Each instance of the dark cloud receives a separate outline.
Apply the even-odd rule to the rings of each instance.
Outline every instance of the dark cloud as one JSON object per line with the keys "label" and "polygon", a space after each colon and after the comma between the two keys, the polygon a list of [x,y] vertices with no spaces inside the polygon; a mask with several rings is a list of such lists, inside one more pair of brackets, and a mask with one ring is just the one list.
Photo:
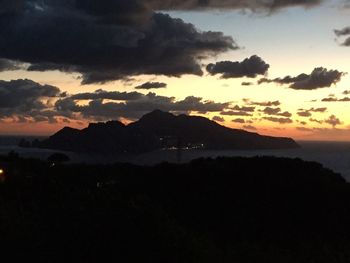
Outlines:
{"label": "dark cloud", "polygon": [[323,113],[327,111],[327,107],[322,107],[320,108],[311,108],[307,111],[314,112]]}
{"label": "dark cloud", "polygon": [[271,115],[278,115],[276,114],[280,113],[281,109],[279,108],[275,108],[267,107],[262,111],[266,114]]}
{"label": "dark cloud", "polygon": [[153,89],[166,88],[167,86],[167,84],[166,83],[158,82],[148,82],[144,83],[135,87],[135,89]]}
{"label": "dark cloud", "polygon": [[337,34],[335,35],[339,37],[342,36],[350,35],[350,27],[345,27],[345,28],[338,30],[334,30],[334,33]]}
{"label": "dark cloud", "polygon": [[7,118],[22,116],[23,121],[27,117],[31,117],[37,115],[47,108],[47,99],[56,97],[60,95],[60,90],[54,86],[46,85],[42,85],[27,79],[18,79],[20,80],[4,81],[0,80],[0,119]]}
{"label": "dark cloud", "polygon": [[16,13],[24,7],[25,1],[21,0],[0,0],[0,4],[1,8],[0,11],[0,15],[11,14]]}
{"label": "dark cloud", "polygon": [[236,105],[233,107],[229,109],[231,109],[237,111],[249,112],[253,112],[255,111],[255,107],[249,106],[240,106]]}
{"label": "dark cloud", "polygon": [[287,76],[283,78],[270,79],[264,78],[258,81],[259,84],[266,83],[270,83],[272,82],[283,85],[288,84],[290,89],[303,90],[310,90],[329,87],[334,84],[340,81],[342,77],[346,74],[337,70],[328,70],[325,68],[320,67],[314,69],[311,74],[307,74],[303,73],[295,77]]}
{"label": "dark cloud", "polygon": [[322,102],[349,102],[350,100],[350,98],[348,97],[339,98],[333,97],[328,97],[323,99],[322,98]]}
{"label": "dark cloud", "polygon": [[267,0],[269,1],[261,0],[240,0],[242,1],[228,0],[169,0],[145,0],[152,8],[164,10],[187,10],[210,9],[214,8],[217,9],[249,9],[255,11],[272,11],[283,8],[297,6],[308,7],[312,7],[320,4],[323,0]]}
{"label": "dark cloud", "polygon": [[9,108],[21,107],[25,107],[28,109],[42,108],[42,104],[37,100],[44,97],[55,97],[59,95],[60,91],[59,89],[53,86],[47,85],[41,85],[33,81],[26,79],[21,79],[17,80],[7,81],[0,80],[0,109]]}
{"label": "dark cloud", "polygon": [[263,117],[263,119],[273,122],[280,123],[280,124],[284,124],[293,123],[292,119],[288,118],[284,118],[272,117]]}
{"label": "dark cloud", "polygon": [[249,82],[242,82],[241,85],[244,86],[250,86],[254,84],[255,83]]}
{"label": "dark cloud", "polygon": [[5,71],[9,71],[22,69],[23,67],[23,63],[21,63],[5,59],[0,59],[0,72]]}
{"label": "dark cloud", "polygon": [[241,118],[235,118],[237,119],[233,119],[232,122],[237,123],[239,123],[244,124],[245,122],[245,120]]}
{"label": "dark cloud", "polygon": [[70,96],[69,99],[74,100],[95,100],[99,99],[118,100],[127,100],[125,101],[142,99],[144,95],[142,93],[136,92],[125,92],[111,91],[107,91],[100,89],[94,92],[88,93],[80,93],[73,95]]}
{"label": "dark cloud", "polygon": [[[0,121],[11,119],[16,122],[44,122],[55,123],[62,121],[98,120],[100,121],[123,118],[132,119],[136,119],[147,113],[156,109],[176,113],[186,113],[195,112],[199,113],[216,112],[218,113],[230,108],[231,102],[219,103],[193,96],[189,96],[182,100],[177,100],[173,97],[159,96],[154,93],[143,94],[138,92],[128,92],[106,91],[100,89],[92,92],[73,94],[64,94],[56,87],[48,85],[42,85],[33,81],[25,79],[26,80],[0,81]],[[83,101],[88,101],[85,103],[80,103]]]}
{"label": "dark cloud", "polygon": [[223,122],[226,120],[222,117],[218,116],[214,116],[212,119],[214,121],[219,122]]}
{"label": "dark cloud", "polygon": [[258,56],[254,55],[249,58],[247,58],[241,62],[224,61],[218,62],[214,64],[213,63],[209,64],[206,68],[208,72],[212,75],[221,74],[221,78],[236,78],[245,77],[254,78],[259,75],[265,75],[269,69],[269,65],[265,62]]}
{"label": "dark cloud", "polygon": [[[229,103],[218,103],[211,101],[206,101],[199,97],[189,96],[182,100],[177,100],[173,97],[158,96],[154,93],[148,93],[147,95],[143,95],[140,97],[118,102],[104,102],[102,97],[91,100],[87,105],[79,105],[76,98],[87,98],[79,94],[73,95],[73,96],[61,99],[56,102],[56,109],[60,112],[64,112],[74,114],[79,114],[88,119],[98,119],[103,120],[116,119],[122,117],[132,119],[138,118],[148,112],[158,109],[171,112],[189,112],[193,111],[198,112],[220,112],[229,106]],[[123,94],[124,98],[130,98],[127,93]]]}
{"label": "dark cloud", "polygon": [[350,95],[350,90],[346,90],[341,94],[346,95]]}
{"label": "dark cloud", "polygon": [[67,0],[63,1],[49,0],[22,0],[21,4],[9,5],[7,14],[0,15],[0,58],[15,60],[30,63],[29,70],[41,71],[52,70],[59,70],[67,72],[78,72],[82,74],[82,82],[86,84],[91,83],[102,83],[135,75],[146,74],[153,74],[173,76],[180,76],[184,74],[202,75],[200,60],[206,57],[237,48],[236,44],[231,37],[227,36],[220,32],[206,31],[199,31],[193,25],[165,14],[155,13],[147,6],[147,1],[133,0],[128,1],[120,0],[105,0],[97,1]]}
{"label": "dark cloud", "polygon": [[[293,6],[311,7],[320,4],[322,0],[245,0],[241,1],[227,0],[86,0],[0,0],[0,58],[30,63],[28,70],[37,71],[58,70],[66,72],[76,72],[81,73],[82,84],[102,83],[135,75],[148,74],[179,76],[186,74],[202,75],[201,60],[210,56],[238,48],[232,37],[226,36],[221,32],[205,31],[199,31],[193,25],[159,12],[159,11],[215,9],[246,9],[271,12],[283,8]],[[254,70],[240,73],[247,76],[254,75]],[[259,68],[255,74],[260,74],[264,70]]]}
{"label": "dark cloud", "polygon": [[323,122],[322,120],[314,119],[315,118],[310,118],[309,120],[310,122],[314,122],[320,124],[324,123]]}
{"label": "dark cloud", "polygon": [[253,115],[249,112],[243,111],[238,111],[226,110],[228,111],[224,111],[220,112],[220,115],[229,116],[251,116]]}
{"label": "dark cloud", "polygon": [[308,117],[312,116],[312,113],[310,111],[304,110],[306,111],[301,111],[297,112],[298,116],[303,117]]}
{"label": "dark cloud", "polygon": [[281,116],[286,117],[291,117],[292,115],[292,114],[286,111],[282,112],[281,109],[282,108],[277,108],[267,107],[261,111],[264,112],[262,113],[269,115]]}
{"label": "dark cloud", "polygon": [[315,108],[313,107],[309,109],[298,109],[298,110],[297,114],[301,117],[311,117],[312,115],[312,113],[324,113],[328,110],[327,109],[326,107],[319,108]]}
{"label": "dark cloud", "polygon": [[341,43],[341,45],[346,46],[350,46],[350,36],[349,38],[350,32],[350,27],[345,27],[345,28],[338,30],[339,29],[334,30],[335,35],[338,37],[342,37],[346,36],[345,40]]}
{"label": "dark cloud", "polygon": [[339,118],[338,119],[335,115],[331,115],[328,119],[324,120],[325,123],[329,124],[334,127],[338,126],[336,125],[341,125],[342,123]]}
{"label": "dark cloud", "polygon": [[255,130],[253,131],[257,130],[257,128],[251,125],[244,125],[243,128],[247,130]]}

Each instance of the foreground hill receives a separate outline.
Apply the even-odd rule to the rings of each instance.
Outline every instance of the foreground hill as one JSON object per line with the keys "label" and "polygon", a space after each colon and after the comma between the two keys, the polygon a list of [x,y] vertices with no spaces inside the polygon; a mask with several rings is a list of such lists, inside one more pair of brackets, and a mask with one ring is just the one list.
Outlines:
{"label": "foreground hill", "polygon": [[46,140],[36,145],[42,148],[47,148],[78,152],[122,153],[126,152],[135,153],[151,151],[163,148],[180,147],[211,149],[271,149],[294,148],[298,147],[297,143],[289,138],[282,138],[265,136],[237,129],[231,129],[220,125],[203,117],[182,115],[176,116],[170,113],[157,110],[143,116],[139,121],[126,125],[117,121],[112,121],[105,123],[90,124],[86,129],[79,130],[66,127],[61,130]]}
{"label": "foreground hill", "polygon": [[105,166],[77,165],[51,167],[48,163],[32,160],[19,159],[15,157],[0,158],[0,163],[8,177],[0,186],[0,240],[4,259],[11,248],[17,250],[11,255],[14,262],[19,257],[27,261],[33,257],[38,262],[63,262],[68,258],[73,262],[108,262],[229,263],[233,262],[248,263],[264,262],[275,263],[307,263],[311,262],[326,263],[350,263],[350,186],[340,176],[316,163],[292,159],[283,159],[270,157],[201,159],[183,165],[163,164],[151,167],[118,164]]}

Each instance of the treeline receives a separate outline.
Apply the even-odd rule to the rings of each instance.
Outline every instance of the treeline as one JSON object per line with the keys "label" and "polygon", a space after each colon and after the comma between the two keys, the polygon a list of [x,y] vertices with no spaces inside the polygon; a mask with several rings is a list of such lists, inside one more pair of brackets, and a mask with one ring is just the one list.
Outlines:
{"label": "treeline", "polygon": [[297,262],[350,262],[350,187],[342,177],[316,163],[299,160],[268,157],[200,159],[181,165],[165,163],[152,167],[144,167],[127,164],[101,165],[66,165],[20,158],[14,154],[0,158],[0,164],[6,178],[0,185],[0,239],[3,253],[9,253],[13,259],[29,260],[33,256],[37,261],[52,262],[61,262],[65,260],[77,262],[177,262],[276,262],[280,263]]}

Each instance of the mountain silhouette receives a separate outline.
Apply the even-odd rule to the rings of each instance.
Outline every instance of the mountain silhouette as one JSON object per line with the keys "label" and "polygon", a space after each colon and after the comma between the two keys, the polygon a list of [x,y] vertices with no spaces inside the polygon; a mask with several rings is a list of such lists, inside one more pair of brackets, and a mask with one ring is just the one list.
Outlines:
{"label": "mountain silhouette", "polygon": [[289,138],[265,136],[243,130],[228,128],[206,118],[197,116],[190,116],[182,114],[177,116],[167,112],[156,110],[143,116],[136,122],[126,125],[118,121],[111,121],[104,123],[91,123],[87,128],[80,130],[66,127],[56,133],[47,139],[39,143],[38,147],[78,152],[119,153],[138,153],[151,151],[161,149],[178,147],[191,149],[195,148],[220,150],[227,149],[272,149],[293,148],[300,147],[293,139]]}

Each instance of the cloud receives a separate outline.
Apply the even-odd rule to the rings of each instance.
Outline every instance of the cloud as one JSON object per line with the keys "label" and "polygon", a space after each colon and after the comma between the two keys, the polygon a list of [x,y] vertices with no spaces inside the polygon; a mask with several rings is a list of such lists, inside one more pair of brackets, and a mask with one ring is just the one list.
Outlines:
{"label": "cloud", "polygon": [[253,82],[242,82],[241,85],[244,86],[250,86],[254,84]]}
{"label": "cloud", "polygon": [[56,109],[60,112],[64,112],[73,114],[81,114],[84,118],[105,120],[116,119],[122,117],[132,119],[138,118],[148,112],[158,109],[171,112],[190,112],[192,111],[205,113],[206,112],[221,112],[229,106],[229,103],[218,103],[211,101],[206,101],[199,97],[189,96],[182,100],[177,100],[173,97],[159,96],[154,93],[149,93],[145,95],[137,95],[137,98],[129,97],[129,93],[122,93],[126,100],[113,102],[104,102],[102,97],[93,99],[86,105],[79,105],[77,101],[81,98],[87,98],[78,94],[69,97],[61,99],[56,102]]}
{"label": "cloud", "polygon": [[247,130],[255,130],[253,131],[257,130],[257,128],[251,125],[244,125],[243,128]]}
{"label": "cloud", "polygon": [[279,84],[284,85],[288,84],[290,89],[301,90],[314,90],[314,89],[330,87],[331,85],[335,84],[340,81],[342,77],[346,74],[337,70],[327,70],[326,68],[318,67],[313,70],[310,74],[303,73],[295,77],[287,76],[283,78],[268,79],[266,78],[261,79],[257,82],[260,84],[265,83],[269,83],[273,82]]}
{"label": "cloud", "polygon": [[229,111],[224,111],[220,112],[220,115],[229,116],[252,116],[252,114],[248,112],[244,111],[237,111],[227,110]]}
{"label": "cloud", "polygon": [[293,123],[292,119],[288,118],[284,118],[272,117],[263,117],[264,120],[268,120],[269,121],[278,123],[283,124]]}
{"label": "cloud", "polygon": [[310,118],[309,120],[310,122],[314,122],[320,124],[324,123],[323,122],[322,120],[314,119],[315,118]]}
{"label": "cloud", "polygon": [[226,120],[222,117],[218,116],[214,116],[212,119],[214,121],[219,122],[223,122]]}
{"label": "cloud", "polygon": [[327,107],[315,108],[311,107],[313,108],[311,108],[307,111],[314,112],[323,113],[327,111]]}
{"label": "cloud", "polygon": [[331,115],[328,119],[324,120],[325,123],[329,124],[334,127],[338,125],[341,125],[342,123],[339,118],[338,119],[335,115]]}
{"label": "cloud", "polygon": [[313,107],[309,109],[298,109],[298,110],[297,114],[302,117],[311,117],[312,115],[312,113],[324,113],[328,110],[327,109],[326,107],[318,108],[313,108]]}
{"label": "cloud", "polygon": [[249,99],[243,99],[244,102],[248,105],[252,105],[266,107],[279,106],[282,104],[278,101],[272,101],[258,102],[252,101]]}
{"label": "cloud", "polygon": [[135,89],[153,89],[166,88],[167,86],[167,84],[166,83],[158,82],[148,82],[144,83],[135,87]]}
{"label": "cloud", "polygon": [[350,46],[350,37],[348,37],[350,34],[350,27],[346,27],[342,29],[335,29],[334,31],[335,35],[339,38],[339,37],[343,37],[346,36],[345,40],[340,44],[343,46]]}
{"label": "cloud", "polygon": [[228,9],[249,9],[253,11],[269,11],[269,12],[280,9],[289,7],[298,6],[306,7],[307,8],[316,6],[322,3],[322,0],[272,0],[268,1],[262,0],[245,0],[241,1],[223,0],[207,0],[209,1],[191,0],[146,0],[147,3],[155,9],[166,10],[190,10],[221,9],[227,10]]}
{"label": "cloud", "polygon": [[26,79],[21,79],[17,80],[7,81],[0,80],[0,109],[9,108],[21,107],[25,107],[28,109],[42,108],[44,106],[39,101],[40,98],[47,97],[55,97],[59,95],[60,91],[57,87],[52,86],[48,85],[42,85],[33,81]]}
{"label": "cloud", "polygon": [[232,122],[237,123],[241,123],[241,124],[245,123],[245,120],[241,118],[235,118],[237,119],[233,119]]}
{"label": "cloud", "polygon": [[99,99],[118,100],[127,100],[125,101],[142,99],[144,95],[142,93],[136,92],[125,92],[111,91],[107,91],[100,89],[99,89],[94,92],[81,93],[75,94],[70,96],[69,99],[74,100],[95,100]]}
{"label": "cloud", "polygon": [[292,116],[292,114],[286,111],[282,112],[281,109],[282,108],[276,108],[268,107],[264,107],[266,108],[262,110],[262,112],[268,115],[273,115],[277,116],[290,117]]}
{"label": "cloud", "polygon": [[342,36],[350,35],[350,27],[346,27],[344,28],[339,30],[335,29],[337,30],[334,30],[334,33],[337,34],[335,35],[339,37]]}
{"label": "cloud", "polygon": [[303,121],[299,121],[298,119],[297,123],[298,122],[302,125],[307,125],[307,122]]}
{"label": "cloud", "polygon": [[212,75],[221,74],[221,78],[236,78],[245,77],[254,78],[259,75],[265,75],[267,72],[270,66],[259,57],[255,55],[240,62],[222,61],[220,62],[208,64],[206,68],[208,72]]}
{"label": "cloud", "polygon": [[[29,63],[28,70],[37,71],[59,70],[65,72],[76,72],[81,74],[82,84],[101,83],[143,74],[175,76],[186,74],[203,75],[201,60],[218,54],[239,48],[233,38],[220,32],[198,30],[195,26],[160,12],[177,10],[240,9],[248,9],[254,12],[271,12],[284,8],[298,6],[309,8],[321,4],[321,0],[246,0],[240,1],[226,0],[87,0],[0,0],[0,59],[4,59]],[[254,71],[240,74],[252,75]]]}
{"label": "cloud", "polygon": [[301,117],[311,117],[312,115],[312,113],[306,110],[305,111],[301,111],[297,112],[297,115]]}
{"label": "cloud", "polygon": [[5,71],[11,71],[16,70],[23,69],[23,63],[20,63],[18,62],[0,58],[0,72]]}
{"label": "cloud", "polygon": [[0,121],[27,122],[41,122],[56,123],[62,121],[79,121],[83,120],[88,121],[95,120],[102,121],[121,118],[136,119],[149,112],[158,109],[165,111],[177,113],[185,113],[196,112],[201,113],[214,112],[218,113],[230,108],[231,102],[220,103],[193,96],[189,96],[179,101],[173,97],[160,96],[153,93],[144,94],[137,92],[129,92],[107,91],[99,89],[94,92],[90,92],[73,94],[62,93],[59,88],[48,85],[43,85],[27,79],[23,80],[22,79],[10,81],[0,81]]}
{"label": "cloud", "polygon": [[193,25],[161,13],[155,13],[146,3],[150,1],[132,0],[128,1],[120,0],[83,1],[29,0],[22,0],[20,5],[8,5],[6,15],[0,15],[0,58],[30,63],[28,70],[37,71],[58,70],[66,72],[77,72],[82,74],[82,84],[101,83],[143,74],[151,74],[173,76],[180,76],[184,74],[203,75],[200,60],[207,57],[238,48],[231,36],[225,36],[222,32],[206,31],[200,31]]}
{"label": "cloud", "polygon": [[255,110],[255,107],[247,106],[242,106],[242,107],[237,105],[233,106],[235,107],[229,108],[236,111],[252,112],[256,111]]}
{"label": "cloud", "polygon": [[339,98],[333,97],[326,97],[328,98],[324,98],[323,97],[322,102],[349,102],[350,100],[350,98],[348,97]]}
{"label": "cloud", "polygon": [[22,121],[27,117],[32,117],[39,114],[43,116],[45,115],[44,109],[45,111],[47,108],[47,100],[50,98],[55,98],[60,96],[60,90],[56,87],[48,85],[42,85],[33,81],[26,79],[17,79],[19,80],[6,81],[0,80],[0,119],[17,117],[22,116]]}

